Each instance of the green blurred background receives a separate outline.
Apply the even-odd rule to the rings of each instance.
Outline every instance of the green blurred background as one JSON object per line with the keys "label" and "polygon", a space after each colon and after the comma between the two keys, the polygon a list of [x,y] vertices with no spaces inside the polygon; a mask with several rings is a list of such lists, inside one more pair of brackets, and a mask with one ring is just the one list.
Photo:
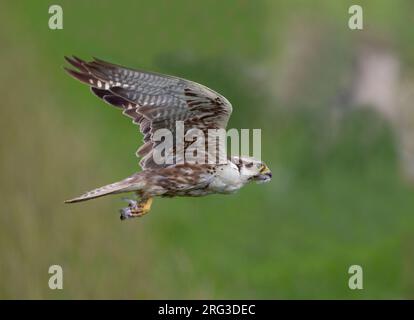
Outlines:
{"label": "green blurred background", "polygon": [[[351,31],[348,27],[348,7],[356,1],[177,1],[31,1],[1,2],[0,144],[0,298],[50,299],[119,298],[134,299],[181,298],[284,298],[414,298],[414,114],[412,106],[414,87],[414,1],[358,1],[364,9],[364,31]],[[118,209],[126,205],[117,196],[75,205],[64,205],[62,201],[88,189],[121,179],[138,170],[134,153],[141,140],[136,127],[116,110],[97,99],[83,85],[67,76],[62,70],[63,56],[73,54],[88,59],[93,56],[128,66],[181,76],[204,84],[220,92],[232,102],[234,111],[228,128],[262,128],[262,157],[273,171],[273,181],[265,185],[249,185],[233,196],[218,195],[201,198],[156,199],[150,214],[144,218],[120,223]],[[64,290],[48,289],[48,267],[53,264],[62,265],[64,273]],[[364,290],[348,289],[348,267],[354,264],[362,265],[364,272]],[[48,9],[53,3],[63,6],[63,30],[50,30]]]}

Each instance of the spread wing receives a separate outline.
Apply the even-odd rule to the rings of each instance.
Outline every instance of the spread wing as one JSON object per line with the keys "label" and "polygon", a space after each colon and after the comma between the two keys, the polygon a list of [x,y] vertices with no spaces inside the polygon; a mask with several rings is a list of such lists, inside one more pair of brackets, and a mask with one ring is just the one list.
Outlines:
{"label": "spread wing", "polygon": [[153,160],[153,150],[161,141],[153,141],[153,135],[156,130],[164,128],[170,130],[174,138],[176,134],[176,121],[183,121],[185,133],[192,129],[200,129],[207,138],[207,129],[225,129],[233,108],[226,98],[212,90],[200,84],[177,77],[136,70],[109,63],[95,58],[90,63],[75,57],[64,57],[76,70],[65,68],[68,73],[80,81],[89,85],[93,93],[108,103],[123,110],[123,113],[133,119],[133,123],[137,124],[144,136],[144,144],[137,150],[137,156],[142,157],[140,164],[143,169],[159,167]]}

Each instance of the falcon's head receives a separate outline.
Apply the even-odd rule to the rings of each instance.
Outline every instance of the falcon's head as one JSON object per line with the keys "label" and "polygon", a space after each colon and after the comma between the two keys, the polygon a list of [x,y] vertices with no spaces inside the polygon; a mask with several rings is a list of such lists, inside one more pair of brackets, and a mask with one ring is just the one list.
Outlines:
{"label": "falcon's head", "polygon": [[268,182],[272,179],[272,174],[270,170],[267,165],[263,162],[249,157],[232,157],[231,159],[233,163],[237,165],[241,177],[248,181],[255,181],[258,183],[263,183]]}

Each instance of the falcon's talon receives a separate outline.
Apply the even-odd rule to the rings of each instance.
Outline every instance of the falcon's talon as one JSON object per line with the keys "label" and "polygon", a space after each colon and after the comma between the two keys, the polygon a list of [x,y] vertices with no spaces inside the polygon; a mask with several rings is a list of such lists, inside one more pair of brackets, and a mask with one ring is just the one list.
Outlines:
{"label": "falcon's talon", "polygon": [[124,208],[120,209],[120,214],[121,212],[120,219],[123,220],[124,220],[132,217],[131,212],[131,208],[129,207]]}
{"label": "falcon's talon", "polygon": [[128,206],[131,207],[137,207],[137,202],[138,201],[127,198],[126,199],[125,197],[121,199],[127,202],[128,202]]}
{"label": "falcon's talon", "polygon": [[138,202],[134,201],[135,200],[123,199],[126,200],[130,200],[127,202],[130,202],[128,206],[119,210],[121,214],[120,219],[123,220],[137,217],[141,217],[148,213],[150,209],[152,202],[152,198],[146,198],[148,199],[143,199]]}

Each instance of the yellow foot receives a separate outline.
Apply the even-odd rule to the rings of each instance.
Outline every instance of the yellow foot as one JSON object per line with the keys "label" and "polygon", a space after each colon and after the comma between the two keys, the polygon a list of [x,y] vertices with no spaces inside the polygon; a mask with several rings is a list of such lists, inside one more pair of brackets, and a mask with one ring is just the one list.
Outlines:
{"label": "yellow foot", "polygon": [[145,198],[147,199],[142,199],[138,202],[137,202],[133,200],[128,200],[129,204],[129,206],[120,210],[121,215],[120,218],[122,220],[128,219],[130,218],[141,217],[149,212],[152,204],[153,199],[151,198]]}

